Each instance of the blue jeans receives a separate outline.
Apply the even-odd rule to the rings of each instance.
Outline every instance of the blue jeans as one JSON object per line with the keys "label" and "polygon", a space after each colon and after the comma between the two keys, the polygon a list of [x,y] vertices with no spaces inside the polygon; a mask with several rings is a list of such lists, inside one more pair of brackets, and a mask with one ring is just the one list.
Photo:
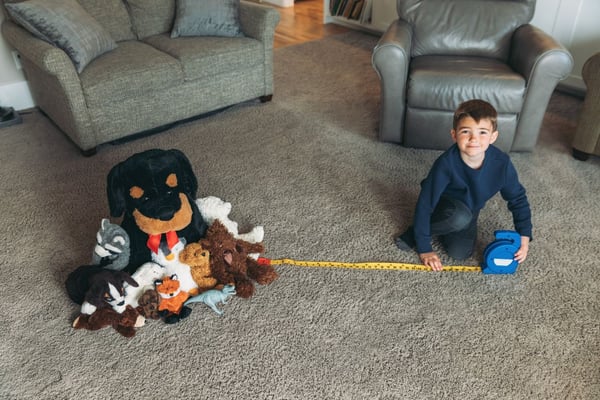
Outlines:
{"label": "blue jeans", "polygon": [[477,223],[479,212],[473,213],[465,204],[458,200],[446,196],[442,196],[431,217],[431,234],[439,236],[440,241],[443,247],[449,256],[455,259],[461,260],[470,257],[473,251],[477,237]]}

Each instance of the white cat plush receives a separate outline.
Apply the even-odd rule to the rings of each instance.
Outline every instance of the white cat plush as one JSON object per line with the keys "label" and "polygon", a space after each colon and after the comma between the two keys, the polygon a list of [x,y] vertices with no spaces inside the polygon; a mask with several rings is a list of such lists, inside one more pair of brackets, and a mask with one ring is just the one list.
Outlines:
{"label": "white cat plush", "polygon": [[226,202],[219,198],[214,196],[208,196],[208,197],[197,199],[196,202],[203,218],[209,226],[217,219],[222,223],[235,238],[252,243],[258,243],[263,241],[264,235],[264,228],[261,226],[256,226],[250,231],[246,233],[239,233],[238,228],[238,223],[230,220],[229,216],[232,206],[230,202]]}
{"label": "white cat plush", "polygon": [[125,284],[126,295],[125,298],[125,304],[128,304],[135,308],[139,305],[138,301],[141,295],[146,291],[150,289],[154,289],[154,282],[163,278],[166,274],[166,269],[157,263],[151,262],[147,262],[142,265],[132,274],[132,278],[138,283],[138,287],[135,287]]}
{"label": "white cat plush", "polygon": [[180,290],[188,292],[191,296],[198,295],[198,287],[191,274],[190,266],[179,261],[179,254],[184,248],[186,244],[185,239],[181,238],[178,243],[170,249],[171,253],[167,256],[159,246],[158,253],[152,253],[152,260],[156,263],[164,267],[165,275],[167,276],[176,275],[180,283]]}

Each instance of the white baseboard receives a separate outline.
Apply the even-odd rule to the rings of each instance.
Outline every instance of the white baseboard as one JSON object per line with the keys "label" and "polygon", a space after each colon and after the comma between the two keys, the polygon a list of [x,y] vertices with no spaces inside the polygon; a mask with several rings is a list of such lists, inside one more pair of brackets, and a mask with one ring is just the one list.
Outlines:
{"label": "white baseboard", "polygon": [[20,82],[12,83],[0,86],[0,106],[8,107],[12,107],[17,110],[22,110],[31,108],[35,106],[30,90],[26,81],[22,81]]}
{"label": "white baseboard", "polygon": [[294,0],[263,0],[263,2],[268,3],[281,7],[293,7],[294,5]]}

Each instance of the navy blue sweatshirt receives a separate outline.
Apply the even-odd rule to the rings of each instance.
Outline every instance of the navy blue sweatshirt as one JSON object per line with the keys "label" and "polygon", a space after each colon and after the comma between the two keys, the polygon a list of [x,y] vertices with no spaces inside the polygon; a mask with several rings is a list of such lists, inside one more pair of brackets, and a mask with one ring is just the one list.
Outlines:
{"label": "navy blue sweatshirt", "polygon": [[421,190],[416,207],[414,222],[414,229],[417,253],[432,252],[430,225],[431,216],[442,195],[450,197],[461,201],[475,213],[480,211],[488,200],[499,192],[512,213],[515,230],[522,236],[532,237],[531,211],[524,187],[520,184],[517,173],[508,155],[492,145],[487,149],[483,163],[480,169],[473,169],[465,164],[461,158],[459,148],[454,144],[435,161],[428,175],[421,183]]}

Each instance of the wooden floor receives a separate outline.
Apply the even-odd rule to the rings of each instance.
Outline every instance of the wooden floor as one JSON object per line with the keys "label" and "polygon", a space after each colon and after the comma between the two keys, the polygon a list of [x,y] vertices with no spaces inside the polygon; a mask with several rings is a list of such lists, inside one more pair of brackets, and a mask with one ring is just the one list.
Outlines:
{"label": "wooden floor", "polygon": [[275,33],[274,47],[278,48],[314,40],[320,39],[326,36],[346,32],[348,28],[333,24],[323,24],[323,0],[296,0],[293,7],[286,8],[273,6],[279,11],[281,17]]}

